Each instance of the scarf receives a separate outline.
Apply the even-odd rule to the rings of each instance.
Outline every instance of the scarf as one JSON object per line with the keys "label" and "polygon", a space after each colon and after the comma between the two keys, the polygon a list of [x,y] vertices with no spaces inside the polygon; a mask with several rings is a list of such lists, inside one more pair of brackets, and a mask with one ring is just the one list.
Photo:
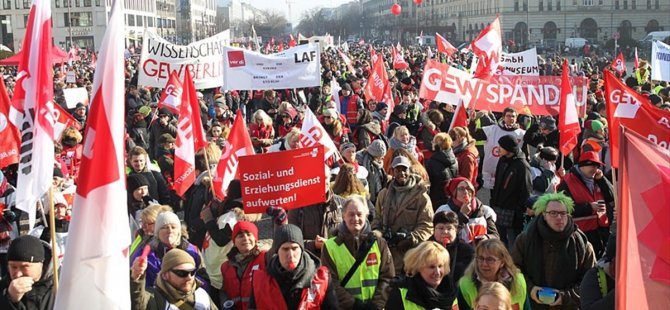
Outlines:
{"label": "scarf", "polygon": [[193,286],[187,294],[176,289],[162,279],[161,274],[159,274],[156,280],[156,286],[160,291],[167,301],[167,302],[176,306],[181,309],[194,310],[195,302],[195,296],[194,291],[198,288],[197,281],[198,280],[194,281]]}
{"label": "scarf", "polygon": [[416,140],[417,139],[412,136],[411,135],[409,142],[405,143],[404,143],[393,137],[389,140],[390,148],[394,150],[396,150],[401,149],[401,148],[406,150],[415,156],[417,155],[415,151],[416,145]]}
{"label": "scarf", "polygon": [[582,173],[581,169],[579,169],[579,165],[578,164],[575,170],[578,174],[580,177],[580,178],[584,183],[591,193],[593,193],[595,188],[595,180],[586,176]]}
{"label": "scarf", "polygon": [[458,154],[462,152],[467,148],[468,144],[466,140],[463,140],[463,141],[461,144],[452,146],[454,154]]}
{"label": "scarf", "polygon": [[406,184],[402,186],[395,183],[395,180],[392,181],[388,188],[388,192],[386,200],[390,202],[391,210],[398,210],[400,205],[401,206],[405,205],[407,200],[412,197],[408,194],[410,190],[412,190],[418,183],[419,176],[410,174],[408,177]]}
{"label": "scarf", "polygon": [[561,232],[556,232],[549,227],[543,216],[539,215],[530,224],[527,233],[526,247],[524,257],[524,263],[527,264],[527,268],[524,272],[525,275],[530,277],[536,285],[540,286],[548,284],[549,279],[545,278],[546,272],[544,264],[544,241],[548,241],[560,249],[558,261],[560,261],[562,267],[560,272],[552,271],[554,275],[553,283],[553,287],[557,289],[567,288],[570,283],[574,282],[575,274],[579,264],[578,260],[580,256],[578,252],[579,248],[583,249],[586,247],[585,242],[585,238],[580,238],[578,234],[577,228],[571,217],[568,217],[568,222],[565,229]]}
{"label": "scarf", "polygon": [[428,285],[420,275],[416,275],[406,280],[408,291],[407,296],[409,300],[428,309],[451,309],[451,306],[455,297],[455,288],[450,282],[448,276],[445,276],[437,288],[434,288]]}

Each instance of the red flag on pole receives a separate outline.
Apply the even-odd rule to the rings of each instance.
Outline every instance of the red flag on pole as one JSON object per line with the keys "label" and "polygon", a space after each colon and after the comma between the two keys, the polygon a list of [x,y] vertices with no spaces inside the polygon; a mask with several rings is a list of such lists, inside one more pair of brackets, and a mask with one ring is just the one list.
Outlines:
{"label": "red flag on pole", "polygon": [[218,163],[213,184],[216,196],[222,200],[225,198],[228,187],[231,180],[239,178],[238,169],[240,156],[249,155],[254,155],[254,150],[243,115],[239,109],[233,123],[228,139],[225,143],[222,154]]}
{"label": "red flag on pole", "polygon": [[395,69],[403,70],[409,68],[409,64],[404,60],[403,54],[399,52],[396,48],[396,47],[392,46],[393,67]]}
{"label": "red flag on pole", "polygon": [[185,70],[185,76],[183,84],[185,89],[182,93],[182,104],[180,104],[174,161],[174,190],[179,196],[183,196],[193,183],[196,177],[195,172],[195,152],[199,149],[207,146],[207,141],[204,134],[200,119],[200,107],[195,92],[195,88],[189,70]]}
{"label": "red flag on pole", "polygon": [[95,73],[93,85],[93,97],[86,130],[82,160],[66,248],[66,256],[61,273],[62,280],[55,299],[55,309],[75,309],[86,303],[100,309],[127,309],[131,307],[128,276],[128,249],[131,238],[126,207],[118,208],[126,204],[125,167],[124,160],[124,105],[119,103],[124,101],[124,21],[121,1],[114,1],[106,32],[102,40],[98,70]]}
{"label": "red flag on pole", "polygon": [[624,57],[622,53],[620,52],[616,58],[612,61],[611,68],[620,75],[622,75],[626,71],[626,67]]}
{"label": "red flag on pole", "polygon": [[68,112],[59,105],[55,103],[54,108],[54,136],[55,140],[60,140],[63,131],[68,127],[73,127],[78,130],[82,130],[80,123]]}
{"label": "red flag on pole", "polygon": [[574,95],[568,74],[569,71],[567,59],[564,59],[561,81],[561,88],[559,114],[559,122],[558,126],[559,132],[559,146],[561,154],[569,154],[578,143],[578,138],[581,130],[577,113],[576,103],[576,99]]}
{"label": "red flag on pole", "polygon": [[52,56],[51,9],[49,1],[33,0],[29,16],[22,52],[22,58],[19,64],[15,91],[12,106],[21,106],[24,111],[21,134],[22,138],[20,160],[18,172],[16,203],[17,208],[29,214],[29,229],[34,226],[37,201],[46,194],[52,184],[54,161],[53,83]]}
{"label": "red flag on pole", "polygon": [[670,142],[670,112],[659,109],[652,105],[648,99],[627,86],[612,73],[605,69],[604,76],[606,97],[610,144],[611,163],[613,167],[618,168],[618,163],[619,133],[617,128],[621,125],[645,137],[657,144],[668,146]]}
{"label": "red flag on pole", "polygon": [[[393,96],[392,88],[390,85],[390,81],[387,79],[384,85],[384,93],[382,101],[387,104],[387,111],[384,120],[386,122],[388,122],[390,118],[392,112],[395,108],[395,102]],[[385,127],[384,125],[383,128]]]}
{"label": "red flag on pole", "polygon": [[372,67],[372,71],[369,76],[366,84],[364,88],[364,93],[367,100],[373,99],[378,101],[382,100],[384,89],[384,83],[388,80],[386,71],[384,66],[383,57],[379,54],[375,54],[372,58],[373,62]]}
{"label": "red flag on pole", "polygon": [[338,52],[341,57],[345,63],[350,73],[354,73],[355,71],[352,65],[352,60],[344,53],[340,50],[338,48]]}
{"label": "red flag on pole", "polygon": [[0,78],[0,151],[0,169],[12,164],[19,162],[19,154],[21,141],[19,128],[14,125],[10,120],[11,103],[5,87],[4,81]]}
{"label": "red flag on pole", "polygon": [[670,302],[670,252],[668,248],[670,218],[667,215],[670,199],[670,152],[631,130],[620,127],[621,146],[619,168],[620,184],[618,188],[620,200],[617,217],[616,294],[616,309],[665,309]]}
{"label": "red flag on pole", "polygon": [[449,129],[449,131],[454,128],[457,127],[467,127],[468,125],[467,106],[463,100],[461,99],[458,104],[454,113]]}
{"label": "red flag on pole", "polygon": [[473,53],[479,57],[480,61],[475,73],[475,77],[482,78],[487,78],[493,75],[496,71],[499,65],[502,54],[502,34],[498,16],[495,20],[481,31],[477,38],[474,39],[471,44]]}
{"label": "red flag on pole", "polygon": [[284,49],[284,45],[283,41],[279,43],[278,52],[282,52]]}
{"label": "red flag on pole", "polygon": [[439,34],[437,33],[435,34],[437,49],[437,51],[443,53],[447,54],[448,56],[452,56],[454,53],[458,51],[458,50],[443,37]]}
{"label": "red flag on pole", "polygon": [[169,79],[163,91],[160,99],[157,105],[159,109],[164,107],[171,111],[172,113],[176,114],[180,114],[180,108],[182,100],[183,92],[183,86],[176,71],[173,71],[170,75]]}
{"label": "red flag on pole", "polygon": [[296,40],[294,38],[292,34],[290,34],[290,39],[288,43],[289,48],[291,48],[297,46]]}

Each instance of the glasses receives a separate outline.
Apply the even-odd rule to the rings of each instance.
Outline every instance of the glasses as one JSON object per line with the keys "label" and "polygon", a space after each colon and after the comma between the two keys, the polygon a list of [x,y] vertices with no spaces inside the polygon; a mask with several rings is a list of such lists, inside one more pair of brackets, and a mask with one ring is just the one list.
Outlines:
{"label": "glasses", "polygon": [[333,117],[329,116],[323,116],[324,119],[330,119]]}
{"label": "glasses", "polygon": [[566,217],[568,216],[568,212],[566,211],[547,211],[545,213],[554,218],[562,217]]}
{"label": "glasses", "polygon": [[479,256],[476,258],[479,263],[485,263],[488,265],[493,264],[499,261],[499,259],[495,257],[487,257]]}
{"label": "glasses", "polygon": [[474,193],[474,190],[468,187],[457,187],[457,191],[461,193],[469,192],[470,193]]}
{"label": "glasses", "polygon": [[195,275],[196,271],[195,269],[191,270],[179,270],[174,269],[170,270],[172,273],[181,278],[185,278],[188,276],[192,277]]}

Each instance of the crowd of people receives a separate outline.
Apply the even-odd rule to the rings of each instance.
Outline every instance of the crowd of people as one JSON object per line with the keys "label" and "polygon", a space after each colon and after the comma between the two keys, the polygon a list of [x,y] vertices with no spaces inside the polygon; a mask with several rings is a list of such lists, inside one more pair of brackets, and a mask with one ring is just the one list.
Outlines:
{"label": "crowd of people", "polygon": [[[525,115],[510,107],[501,112],[468,110],[468,126],[450,128],[456,102],[430,102],[418,96],[424,64],[429,57],[438,57],[458,69],[470,70],[471,53],[460,52],[451,57],[428,55],[424,47],[412,46],[403,48],[408,70],[388,70],[393,103],[366,98],[363,90],[371,69],[368,44],[343,51],[353,60],[352,73],[333,47],[321,53],[322,87],[258,91],[207,89],[197,93],[201,119],[210,144],[195,155],[196,181],[182,197],[173,190],[177,115],[158,105],[161,89],[137,86],[138,55],[126,57],[126,85],[127,209],[134,238],[129,253],[132,309],[614,309],[615,236],[610,233],[615,211],[602,74],[610,64],[594,54],[570,65],[570,74],[589,77],[586,117],[581,119],[582,133],[579,146],[570,155],[558,152],[559,134],[556,117]],[[342,161],[329,160],[324,172],[329,176],[324,203],[288,210],[276,205],[265,212],[275,226],[270,249],[259,244],[258,215],[244,213],[240,180],[231,181],[223,202],[213,195],[211,174],[225,149],[237,110],[247,119],[249,135],[256,153],[275,152],[300,148],[300,130],[306,109],[311,109],[340,152]],[[36,230],[28,231],[27,214],[14,207],[17,165],[9,165],[0,176],[0,278],[0,309],[49,309],[53,308],[50,232],[45,228],[49,214],[38,207]],[[88,106],[78,103],[71,112],[79,125],[65,130],[57,144],[54,172],[56,239],[63,254],[83,146]],[[90,92],[93,73],[87,52],[66,68],[54,66],[54,101],[67,109],[62,89],[84,86]],[[649,65],[643,60],[635,71],[624,75],[626,84],[650,99],[660,109],[670,110],[670,88],[666,82],[649,81]],[[560,57],[546,58],[541,62],[540,75],[561,75]],[[0,67],[10,97],[17,74],[14,67]],[[374,46],[375,50],[392,66],[389,47]],[[76,81],[66,84],[64,70],[76,72]],[[342,89],[336,94],[330,87],[336,83]]]}

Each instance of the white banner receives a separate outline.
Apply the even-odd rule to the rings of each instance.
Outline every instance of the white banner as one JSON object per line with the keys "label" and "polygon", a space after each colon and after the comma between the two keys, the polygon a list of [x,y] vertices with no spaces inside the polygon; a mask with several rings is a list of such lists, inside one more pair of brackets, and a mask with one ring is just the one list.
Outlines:
{"label": "white banner", "polygon": [[222,57],[225,46],[229,45],[230,33],[228,29],[211,37],[183,46],[170,43],[147,29],[145,33],[139,66],[138,85],[162,88],[167,84],[171,71],[176,71],[183,80],[185,69],[190,70],[197,90],[223,86],[223,61]]}
{"label": "white banner", "polygon": [[651,80],[666,81],[670,81],[670,46],[658,40],[657,40],[652,43],[651,66]]}
{"label": "white banner", "polygon": [[224,66],[224,89],[229,90],[258,90],[312,87],[320,85],[320,50],[317,44],[307,44],[294,47],[275,54],[265,55],[239,48],[225,47]]}
{"label": "white banner", "polygon": [[87,106],[89,105],[89,95],[86,88],[81,87],[79,88],[69,88],[63,89],[64,98],[68,109],[74,109],[78,103],[82,103]]}
{"label": "white banner", "polygon": [[539,70],[537,53],[536,48],[534,48],[517,53],[502,53],[502,55],[499,69],[497,73],[505,75],[516,75],[539,76]]}

